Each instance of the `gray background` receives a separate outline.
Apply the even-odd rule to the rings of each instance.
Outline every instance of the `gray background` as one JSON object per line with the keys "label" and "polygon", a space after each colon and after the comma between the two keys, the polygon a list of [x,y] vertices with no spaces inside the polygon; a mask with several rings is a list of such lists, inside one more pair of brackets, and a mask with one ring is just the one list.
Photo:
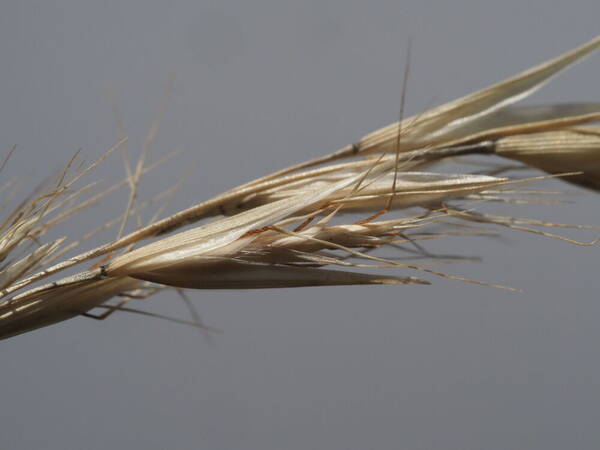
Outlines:
{"label": "gray background", "polygon": [[[4,449],[193,449],[590,449],[600,443],[600,313],[597,248],[584,248],[511,231],[504,242],[462,238],[428,246],[434,250],[484,256],[484,263],[455,266],[452,272],[521,288],[521,295],[434,278],[431,287],[316,288],[246,292],[191,292],[207,323],[224,330],[209,344],[193,329],[122,312],[103,322],[80,318],[0,343],[0,447]],[[174,93],[151,158],[181,147],[186,152],[145,179],[141,195],[146,198],[175,182],[195,162],[195,170],[168,209],[173,212],[264,173],[336,149],[396,119],[406,40],[413,38],[413,57],[407,107],[410,114],[487,85],[586,41],[599,31],[600,3],[591,1],[285,1],[3,1],[0,7],[0,146],[20,145],[4,176],[18,175],[24,190],[63,164],[79,146],[90,159],[115,142],[116,133],[107,90],[111,86],[125,123],[132,153],[140,149],[171,72],[177,75]],[[598,100],[599,54],[562,76],[534,97],[533,102]],[[513,214],[598,225],[599,197],[569,187],[576,205],[508,208]],[[126,194],[110,198],[58,231],[74,235],[122,212]],[[185,309],[175,296],[160,295],[146,305],[150,310],[186,317]],[[108,181],[123,177],[122,161],[116,156],[94,174]]]}

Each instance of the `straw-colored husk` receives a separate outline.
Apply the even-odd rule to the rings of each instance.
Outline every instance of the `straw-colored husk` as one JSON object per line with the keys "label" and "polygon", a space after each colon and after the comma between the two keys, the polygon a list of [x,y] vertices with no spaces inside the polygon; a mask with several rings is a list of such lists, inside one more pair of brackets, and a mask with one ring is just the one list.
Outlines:
{"label": "straw-colored husk", "polygon": [[511,136],[499,139],[496,145],[496,153],[500,156],[520,161],[528,165],[552,174],[558,174],[568,172],[583,172],[579,174],[568,177],[564,180],[600,191],[600,126],[582,126],[547,132]]}
{"label": "straw-colored husk", "polygon": [[[244,184],[173,215],[123,235],[130,218],[142,205],[137,201],[139,180],[150,167],[145,165],[149,148],[159,127],[156,120],[135,169],[126,163],[128,178],[99,194],[78,201],[95,186],[72,187],[88,172],[126,142],[122,140],[98,160],[71,178],[72,161],[51,188],[45,187],[10,212],[0,227],[0,324],[1,339],[84,314],[117,296],[133,297],[147,295],[164,286],[200,289],[241,289],[363,284],[429,284],[423,277],[431,275],[490,285],[432,269],[430,265],[454,258],[440,260],[420,247],[418,240],[443,238],[449,235],[482,233],[481,224],[507,227],[590,245],[537,229],[564,225],[481,214],[463,205],[466,200],[503,200],[504,190],[517,193],[522,185],[544,177],[510,178],[478,173],[446,174],[432,171],[448,158],[457,163],[472,154],[508,159],[596,190],[600,189],[600,127],[589,124],[600,121],[600,103],[521,107],[513,105],[541,87],[555,75],[600,48],[600,36],[578,48],[509,79],[416,116],[385,127],[332,154],[288,168]],[[99,200],[110,191],[127,184],[130,190],[125,214],[99,228],[120,224],[116,240],[53,264],[57,257],[83,240],[67,241],[60,239],[37,245],[38,240],[52,227]],[[94,260],[96,264],[87,271],[22,293],[18,291],[71,267]],[[403,263],[395,258],[384,258],[370,251],[382,247],[389,247],[418,256],[420,263]],[[204,225],[171,235],[134,249],[142,240],[167,234],[185,226],[209,217],[218,217]],[[419,272],[419,277],[402,273],[398,275],[363,273],[356,270],[364,268]],[[348,213],[360,213],[360,219],[348,220]],[[110,312],[126,308],[118,304],[109,307]],[[325,266],[341,266],[336,271]]]}

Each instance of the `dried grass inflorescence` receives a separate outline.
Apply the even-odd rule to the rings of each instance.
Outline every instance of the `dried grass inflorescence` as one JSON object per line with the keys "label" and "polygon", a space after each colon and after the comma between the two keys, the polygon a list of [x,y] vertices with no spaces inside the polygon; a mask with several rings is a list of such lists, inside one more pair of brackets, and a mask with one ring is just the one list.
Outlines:
{"label": "dried grass inflorescence", "polygon": [[[53,184],[40,186],[32,195],[9,212],[0,227],[0,339],[12,336],[81,315],[103,318],[118,310],[136,311],[123,305],[130,299],[144,297],[164,288],[238,289],[369,284],[429,284],[425,277],[438,276],[497,287],[502,287],[441,272],[431,267],[460,258],[431,255],[419,242],[453,236],[492,233],[486,226],[501,226],[563,239],[583,246],[596,242],[580,242],[545,231],[543,227],[564,227],[568,225],[484,214],[473,209],[472,202],[492,201],[525,202],[532,199],[522,185],[550,176],[600,191],[600,126],[600,103],[520,107],[513,106],[562,71],[600,47],[600,36],[578,48],[500,83],[383,128],[334,153],[252,181],[123,236],[129,217],[147,204],[136,201],[139,178],[155,166],[145,166],[146,154],[159,126],[157,120],[135,169],[126,164],[128,178],[97,195],[81,200],[94,184],[75,189],[75,184],[105,158],[125,144],[125,138],[88,167],[75,167],[74,159]],[[75,242],[61,238],[42,244],[41,240],[48,230],[124,184],[131,188],[126,213]],[[481,160],[476,173],[450,174],[432,171],[444,161],[461,162],[471,155],[505,158],[550,174],[521,179],[503,176],[497,166],[482,174]],[[117,240],[60,261],[62,256],[100,229],[120,226]],[[83,272],[34,288],[33,284],[74,266],[95,263]],[[373,251],[386,246],[418,260],[410,262],[394,257],[384,257]],[[177,229],[204,219],[212,219],[200,226],[176,233]],[[192,309],[192,325],[203,326]],[[389,275],[381,269],[401,270],[403,274]],[[143,240],[159,237],[155,241],[134,249]],[[100,316],[89,312],[97,307],[106,309]],[[514,198],[520,191],[526,198]]]}

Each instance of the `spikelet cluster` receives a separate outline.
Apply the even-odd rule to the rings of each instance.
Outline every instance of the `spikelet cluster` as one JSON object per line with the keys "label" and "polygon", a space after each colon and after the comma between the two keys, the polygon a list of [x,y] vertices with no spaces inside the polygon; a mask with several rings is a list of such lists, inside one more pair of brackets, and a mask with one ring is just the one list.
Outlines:
{"label": "spikelet cluster", "polygon": [[[438,261],[419,247],[419,240],[440,239],[450,235],[488,233],[487,224],[560,237],[539,228],[560,224],[482,214],[467,207],[468,202],[505,199],[524,185],[543,177],[511,178],[497,174],[443,173],[435,169],[450,158],[455,164],[472,155],[511,160],[592,190],[600,190],[600,126],[600,103],[522,107],[514,105],[544,85],[551,77],[600,48],[599,36],[576,49],[504,81],[376,131],[334,153],[280,171],[249,182],[175,214],[122,235],[130,215],[146,204],[137,202],[137,184],[142,174],[154,167],[145,165],[145,151],[134,169],[128,167],[128,178],[101,193],[82,200],[94,184],[78,188],[74,184],[126,141],[121,141],[99,160],[84,168],[68,166],[52,185],[43,187],[5,216],[0,228],[0,339],[9,337],[81,315],[92,316],[91,310],[105,308],[104,317],[117,310],[129,310],[123,304],[131,298],[144,297],[163,289],[241,289],[370,284],[429,284],[433,275],[496,286],[438,271],[432,267]],[[60,257],[83,242],[62,238],[41,244],[45,232],[101,198],[110,190],[129,185],[130,192],[126,213],[102,227],[121,226],[117,240],[66,259]],[[400,259],[381,257],[374,250],[384,247],[419,254],[423,263],[402,263]],[[60,272],[87,262],[88,270],[45,284],[33,285]],[[178,229],[204,219],[208,221],[178,233]],[[384,269],[393,269],[399,273],[391,276]],[[585,243],[563,238],[579,245],[594,245]]]}

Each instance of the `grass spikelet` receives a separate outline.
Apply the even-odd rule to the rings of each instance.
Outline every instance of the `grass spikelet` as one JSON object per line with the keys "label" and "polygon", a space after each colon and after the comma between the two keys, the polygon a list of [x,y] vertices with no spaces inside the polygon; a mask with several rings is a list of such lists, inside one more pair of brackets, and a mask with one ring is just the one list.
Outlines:
{"label": "grass spikelet", "polygon": [[596,190],[600,190],[600,126],[583,126],[539,133],[511,136],[499,139],[496,145],[496,153],[500,156],[520,161],[528,165],[552,174],[583,171],[581,174],[565,177],[565,181],[584,186]]}
{"label": "grass spikelet", "polygon": [[[332,154],[304,162],[248,182],[173,215],[125,233],[129,218],[148,203],[138,201],[140,177],[155,166],[147,163],[148,150],[155,137],[163,106],[135,168],[125,157],[128,178],[86,199],[82,197],[95,187],[93,182],[77,190],[75,183],[126,142],[125,138],[89,166],[76,168],[75,157],[49,188],[44,185],[6,215],[0,226],[0,337],[9,337],[81,315],[90,316],[92,308],[106,309],[101,319],[118,310],[154,315],[122,306],[127,299],[150,295],[168,287],[208,289],[243,289],[370,284],[430,284],[427,280],[404,274],[361,273],[355,269],[392,269],[396,271],[418,271],[420,276],[434,276],[500,288],[505,287],[431,269],[431,265],[473,259],[469,257],[436,255],[425,250],[418,242],[451,236],[490,235],[490,227],[509,228],[586,246],[594,245],[597,241],[584,242],[554,234],[539,228],[567,228],[564,224],[486,214],[465,205],[465,201],[502,201],[520,203],[529,201],[502,196],[520,192],[531,197],[536,191],[520,189],[522,184],[555,177],[600,191],[600,126],[600,102],[526,107],[514,105],[547,83],[552,77],[600,48],[600,36],[578,48],[499,83],[381,129]],[[47,231],[122,186],[128,186],[130,191],[124,213],[77,240],[40,243]],[[510,159],[550,174],[526,178],[504,177],[505,169],[491,168],[470,174],[465,158],[471,155]],[[116,240],[55,263],[57,258],[99,231],[120,224]],[[35,283],[85,262],[93,268],[42,286],[30,287]],[[447,159],[464,166],[466,173],[450,174],[433,171]],[[401,257],[382,257],[374,251],[382,247],[396,250]],[[209,217],[208,223],[180,232],[174,231]],[[196,314],[192,312],[194,326],[201,326]],[[359,219],[349,219],[349,213],[361,214]],[[108,301],[125,296],[115,305]],[[157,239],[142,246],[142,240]]]}

